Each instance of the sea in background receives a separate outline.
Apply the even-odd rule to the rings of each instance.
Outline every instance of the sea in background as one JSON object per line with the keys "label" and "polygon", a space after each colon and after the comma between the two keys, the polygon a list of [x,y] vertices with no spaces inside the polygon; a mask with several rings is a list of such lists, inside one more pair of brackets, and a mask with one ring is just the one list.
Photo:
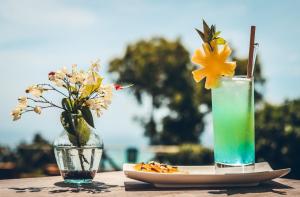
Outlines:
{"label": "sea in background", "polygon": [[[99,129],[101,132],[95,131],[103,138],[104,146],[106,153],[120,169],[123,164],[127,162],[127,154],[126,152],[128,148],[133,148],[137,149],[137,162],[146,162],[152,160],[156,154],[149,149],[149,143],[148,138],[143,136],[143,128],[139,127],[135,131],[131,131],[131,134],[116,132],[105,132],[105,130]],[[5,129],[1,129],[0,133],[2,137],[0,139],[0,146],[7,146],[14,150],[20,143],[31,143],[33,138],[34,134],[38,133],[42,135],[45,139],[52,143],[55,138],[59,133],[60,130],[55,129],[51,131],[48,127],[52,127],[47,125],[46,124],[45,131],[31,131],[27,129],[22,132],[17,130]],[[208,116],[204,120],[207,124],[205,130],[201,136],[200,141],[203,146],[211,148],[213,147],[213,134],[211,122],[212,117],[209,113]],[[105,162],[105,170],[110,170],[111,166]],[[24,121],[31,120],[27,116]]]}
{"label": "sea in background", "polygon": [[[118,146],[119,147],[108,146],[107,148],[105,147],[106,154],[111,158],[116,165],[122,169],[122,164],[128,162],[127,157],[127,149],[130,148],[135,148],[138,150],[137,154],[137,158],[136,162],[147,162],[153,160],[153,159],[155,155],[154,153],[146,150],[148,148],[144,147],[140,147]],[[105,170],[107,170],[111,169],[111,166],[106,163],[105,166]]]}
{"label": "sea in background", "polygon": [[[123,164],[128,162],[127,153],[128,149],[136,149],[137,151],[137,157],[135,162],[139,163],[140,162],[147,162],[153,160],[154,160],[155,153],[151,151],[147,143],[143,145],[137,145],[113,144],[105,143],[104,148],[104,152],[105,150],[106,154],[113,162],[119,169],[122,169]],[[211,141],[208,143],[207,139],[209,139],[211,135],[207,132],[204,132],[202,136],[202,141],[206,139],[205,143],[207,148],[208,147],[212,147],[211,143],[212,143],[212,139],[208,140]],[[105,161],[104,164],[104,169],[100,169],[106,171],[115,170],[113,166],[107,161]],[[7,145],[7,143],[4,143],[2,138],[1,143],[1,145],[8,146],[13,149],[17,148],[15,143]],[[144,141],[148,141],[144,138],[146,137],[141,137],[138,144]],[[122,138],[123,142],[130,142],[130,138],[127,139]],[[24,140],[26,139],[19,141],[22,142],[29,142],[32,140]]]}

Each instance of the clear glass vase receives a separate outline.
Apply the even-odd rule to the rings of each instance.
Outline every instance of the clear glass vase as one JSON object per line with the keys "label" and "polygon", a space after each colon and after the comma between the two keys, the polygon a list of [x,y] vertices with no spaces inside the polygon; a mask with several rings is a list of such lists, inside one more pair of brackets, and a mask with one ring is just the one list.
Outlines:
{"label": "clear glass vase", "polygon": [[75,146],[70,140],[70,136],[68,132],[64,131],[60,136],[55,139],[54,144],[54,151],[56,159],[60,172],[66,183],[78,184],[91,183],[99,167],[102,154],[103,150],[103,143],[100,137],[92,130],[91,131],[89,137],[87,141],[84,146]]}

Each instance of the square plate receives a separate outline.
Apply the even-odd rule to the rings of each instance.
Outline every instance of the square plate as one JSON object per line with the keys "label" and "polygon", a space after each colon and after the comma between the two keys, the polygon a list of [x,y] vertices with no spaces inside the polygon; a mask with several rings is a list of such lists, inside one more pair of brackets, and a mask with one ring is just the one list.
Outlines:
{"label": "square plate", "polygon": [[262,182],[268,181],[277,178],[284,176],[290,172],[290,168],[275,170],[273,170],[267,162],[263,162],[259,163],[255,163],[254,170],[252,171],[240,172],[236,171],[236,168],[233,170],[229,168],[221,174],[215,172],[215,166],[178,166],[178,170],[182,172],[169,174],[165,173],[143,172],[134,170],[133,166],[136,164],[123,164],[123,170],[125,175],[129,178],[145,182],[150,183],[157,187],[168,187],[166,188],[175,187],[177,188],[182,187],[222,187],[245,186],[255,186]]}

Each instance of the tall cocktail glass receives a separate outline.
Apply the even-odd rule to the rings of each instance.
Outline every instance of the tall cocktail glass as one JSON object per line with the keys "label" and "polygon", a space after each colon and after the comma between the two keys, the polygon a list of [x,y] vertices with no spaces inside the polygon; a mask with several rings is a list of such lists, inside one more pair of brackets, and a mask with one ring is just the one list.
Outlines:
{"label": "tall cocktail glass", "polygon": [[219,87],[212,89],[212,109],[213,117],[214,139],[214,155],[216,168],[216,172],[222,172],[221,168],[230,167],[239,167],[239,169],[244,170],[254,169],[255,157],[255,148],[254,117],[254,102],[253,83],[252,79],[249,79],[244,76],[237,76],[232,78],[222,78]]}

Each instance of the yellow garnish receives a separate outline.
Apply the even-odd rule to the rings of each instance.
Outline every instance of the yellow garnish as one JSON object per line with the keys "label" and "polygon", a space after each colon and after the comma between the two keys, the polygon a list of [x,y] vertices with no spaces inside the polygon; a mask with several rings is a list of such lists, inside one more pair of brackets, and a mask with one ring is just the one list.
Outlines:
{"label": "yellow garnish", "polygon": [[212,51],[210,47],[207,42],[203,44],[203,51],[200,49],[196,49],[192,58],[192,62],[198,65],[202,65],[202,68],[193,71],[192,73],[195,81],[198,82],[205,78],[206,76],[205,88],[208,89],[214,88],[218,86],[219,85],[219,81],[221,76],[228,76],[230,77],[234,75],[234,71],[236,67],[236,62],[228,62],[226,61],[229,56],[230,56],[231,52],[231,50],[227,43],[225,44],[222,50],[219,51],[218,46],[216,41],[212,41],[210,44],[213,49]]}

